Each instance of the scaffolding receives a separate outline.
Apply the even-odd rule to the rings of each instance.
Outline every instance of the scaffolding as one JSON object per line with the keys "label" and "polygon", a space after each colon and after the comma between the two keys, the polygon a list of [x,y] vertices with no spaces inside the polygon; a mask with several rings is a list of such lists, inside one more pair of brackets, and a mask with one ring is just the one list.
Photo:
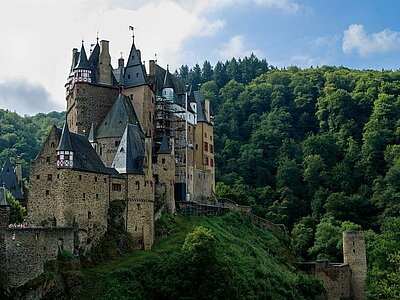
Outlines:
{"label": "scaffolding", "polygon": [[186,121],[187,109],[185,105],[186,97],[184,101],[179,101],[178,97],[175,95],[169,99],[161,95],[157,95],[156,98],[155,125],[155,141],[158,148],[165,133],[168,138],[174,139],[175,159],[176,170],[175,177],[175,182],[187,184],[187,126]]}

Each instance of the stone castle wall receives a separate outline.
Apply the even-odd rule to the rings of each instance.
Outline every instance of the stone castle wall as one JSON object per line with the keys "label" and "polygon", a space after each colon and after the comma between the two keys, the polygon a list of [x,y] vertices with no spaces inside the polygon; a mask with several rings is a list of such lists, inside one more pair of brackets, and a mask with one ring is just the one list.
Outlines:
{"label": "stone castle wall", "polygon": [[317,262],[315,266],[315,276],[322,281],[326,291],[327,292],[316,299],[347,299],[351,297],[350,283],[351,271],[349,265],[345,264],[330,264],[327,262]]}
{"label": "stone castle wall", "polygon": [[130,97],[132,103],[135,111],[137,115],[140,125],[146,137],[153,137],[154,133],[154,128],[155,106],[155,94],[148,85],[141,85],[143,86],[134,87],[125,89],[124,94]]}
{"label": "stone castle wall", "polygon": [[121,140],[122,136],[121,137],[105,138],[101,138],[97,139],[96,151],[99,156],[106,167],[111,167],[112,164],[114,160],[119,144]]}
{"label": "stone castle wall", "polygon": [[351,278],[351,292],[353,300],[361,300],[367,298],[366,291],[367,265],[366,259],[365,234],[363,231],[355,231],[351,232],[343,232],[343,251],[344,263],[349,264],[352,271]]}
{"label": "stone castle wall", "polygon": [[174,154],[173,153],[169,154],[158,154],[157,162],[154,166],[154,174],[158,181],[156,184],[156,197],[161,200],[162,203],[166,203],[168,211],[172,214],[175,212],[174,188],[175,176],[175,161]]}
{"label": "stone castle wall", "polygon": [[108,112],[111,108],[118,96],[118,89],[109,86],[93,85],[86,83],[76,83],[73,89],[72,88],[66,97],[67,103],[67,121],[71,132],[82,133],[88,134],[90,130],[92,122],[95,122],[99,126]]}
{"label": "stone castle wall", "polygon": [[71,252],[73,252],[74,246],[74,237],[72,228],[62,228],[57,228],[4,228],[0,230],[3,235],[2,249],[0,264],[0,277],[2,282],[10,287],[18,287],[35,278],[43,272],[45,262],[56,259],[60,249]]}

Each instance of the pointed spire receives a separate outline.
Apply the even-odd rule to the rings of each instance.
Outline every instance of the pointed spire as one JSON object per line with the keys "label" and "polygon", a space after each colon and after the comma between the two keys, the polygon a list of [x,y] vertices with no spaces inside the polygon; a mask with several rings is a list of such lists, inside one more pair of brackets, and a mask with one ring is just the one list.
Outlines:
{"label": "pointed spire", "polygon": [[120,174],[143,174],[143,165],[145,153],[144,150],[144,143],[140,128],[136,125],[131,124],[127,124],[119,146],[112,165]]}
{"label": "pointed spire", "polygon": [[96,130],[96,126],[94,122],[92,122],[88,138],[89,142],[93,143],[95,142]]}
{"label": "pointed spire", "polygon": [[89,69],[90,71],[90,66],[88,61],[83,42],[83,40],[82,39],[82,44],[80,54],[79,52],[78,62],[74,69]]}
{"label": "pointed spire", "polygon": [[169,65],[167,65],[167,67],[165,75],[163,84],[163,88],[173,88],[172,77],[170,76],[172,76],[169,71]]}
{"label": "pointed spire", "polygon": [[63,127],[61,136],[59,144],[56,150],[59,151],[70,151],[74,150],[72,146],[69,128],[67,122],[65,122]]}
{"label": "pointed spire", "polygon": [[167,135],[164,133],[161,145],[159,151],[156,153],[161,154],[171,154],[171,150],[168,139]]}
{"label": "pointed spire", "polygon": [[0,185],[0,206],[9,206],[10,204],[7,197],[5,186],[4,182],[3,182],[1,187]]}

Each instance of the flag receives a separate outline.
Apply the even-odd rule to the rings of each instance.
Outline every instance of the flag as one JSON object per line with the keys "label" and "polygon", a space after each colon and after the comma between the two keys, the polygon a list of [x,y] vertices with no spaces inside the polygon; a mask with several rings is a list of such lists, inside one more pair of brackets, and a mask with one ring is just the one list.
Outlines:
{"label": "flag", "polygon": [[129,30],[133,31],[134,29],[134,27],[133,26],[129,26]]}

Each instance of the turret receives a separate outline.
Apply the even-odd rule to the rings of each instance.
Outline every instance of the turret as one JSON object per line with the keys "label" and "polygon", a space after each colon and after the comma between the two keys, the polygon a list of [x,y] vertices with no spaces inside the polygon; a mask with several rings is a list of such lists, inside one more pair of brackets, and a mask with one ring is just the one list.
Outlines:
{"label": "turret", "polygon": [[59,144],[56,150],[57,156],[57,168],[72,168],[74,163],[74,150],[72,146],[70,134],[67,122],[65,122],[64,125],[61,136]]}
{"label": "turret", "polygon": [[169,71],[169,65],[167,65],[167,67],[163,83],[162,94],[162,96],[168,100],[173,101],[174,97],[174,92],[172,80],[171,75]]}
{"label": "turret", "polygon": [[82,41],[81,51],[80,51],[77,64],[74,69],[74,81],[75,83],[82,82],[86,82],[91,83],[92,73],[92,71],[88,60],[87,57],[84,46]]}
{"label": "turret", "polygon": [[146,78],[146,74],[145,69],[141,61],[140,52],[136,49],[134,41],[134,35],[131,48],[127,63],[124,74],[124,81],[127,88],[137,86],[143,85],[147,83]]}

